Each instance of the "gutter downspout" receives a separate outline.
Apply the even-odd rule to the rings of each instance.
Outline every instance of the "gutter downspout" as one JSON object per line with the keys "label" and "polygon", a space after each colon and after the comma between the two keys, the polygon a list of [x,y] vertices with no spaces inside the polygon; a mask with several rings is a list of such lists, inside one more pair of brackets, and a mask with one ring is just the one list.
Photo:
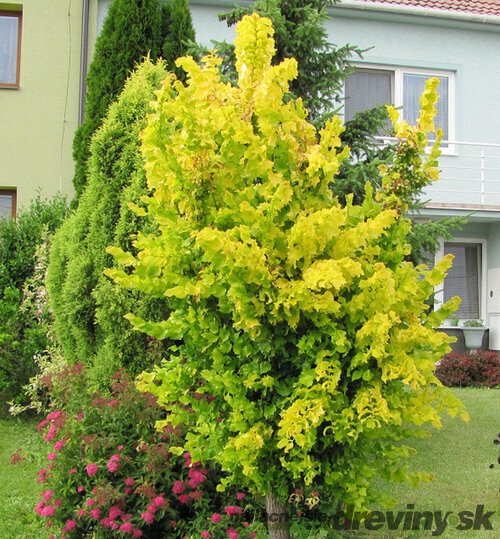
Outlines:
{"label": "gutter downspout", "polygon": [[382,11],[403,14],[430,17],[452,19],[479,23],[500,24],[500,16],[479,14],[467,12],[460,12],[448,10],[421,7],[397,4],[393,4],[381,2],[366,2],[362,0],[341,0],[334,10],[341,8],[352,9],[356,9],[368,11]]}
{"label": "gutter downspout", "polygon": [[79,96],[79,116],[78,125],[80,126],[83,122],[85,111],[86,83],[88,60],[89,30],[89,0],[83,0],[82,13],[82,35],[81,52],[80,73]]}

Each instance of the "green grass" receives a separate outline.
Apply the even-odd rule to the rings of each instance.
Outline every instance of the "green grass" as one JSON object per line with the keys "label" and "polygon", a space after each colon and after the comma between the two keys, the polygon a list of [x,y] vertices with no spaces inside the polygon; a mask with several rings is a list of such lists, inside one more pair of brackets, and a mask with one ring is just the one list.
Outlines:
{"label": "green grass", "polygon": [[[0,538],[5,539],[33,539],[48,537],[47,532],[35,518],[34,508],[40,497],[41,486],[36,480],[37,472],[40,468],[40,452],[42,448],[42,442],[36,431],[36,420],[0,419],[0,468],[1,472],[0,485]],[[20,448],[23,448],[21,454],[27,458],[14,465],[11,464],[11,456]]]}
{"label": "green grass", "polygon": [[[444,417],[442,430],[435,430],[431,438],[416,440],[413,445],[419,453],[412,458],[411,469],[430,472],[435,475],[435,481],[416,487],[411,487],[405,484],[391,484],[386,490],[400,502],[392,511],[405,511],[408,504],[414,504],[414,511],[453,511],[454,515],[449,515],[450,523],[445,531],[440,537],[447,538],[453,537],[464,538],[474,537],[481,538],[500,537],[500,464],[493,469],[488,468],[490,464],[496,462],[499,455],[499,446],[493,444],[493,440],[500,431],[500,390],[477,388],[457,388],[452,391],[464,404],[471,417],[468,424],[457,418]],[[491,520],[493,531],[476,530],[466,531],[455,530],[458,523],[457,512],[466,510],[475,512],[476,506],[481,504],[485,506],[485,511],[496,511]],[[387,531],[386,525],[379,531],[361,531],[363,524],[361,524],[359,533],[345,532],[343,537],[356,537],[365,536],[383,538],[431,536],[431,531],[411,532]]]}
{"label": "green grass", "polygon": [[[433,472],[436,478],[434,482],[415,488],[403,484],[389,485],[389,493],[401,501],[392,511],[405,511],[407,504],[413,503],[415,511],[453,511],[450,524],[441,537],[446,538],[487,538],[500,537],[500,464],[493,469],[488,468],[499,456],[499,447],[492,443],[500,428],[500,390],[464,388],[454,390],[455,395],[463,401],[471,417],[470,423],[465,423],[459,419],[444,418],[443,428],[436,431],[431,438],[416,440],[415,446],[418,451],[412,462],[412,469]],[[0,467],[2,474],[0,485],[0,539],[36,539],[48,536],[47,531],[35,520],[34,509],[42,486],[36,482],[36,473],[41,466],[39,454],[42,444],[41,439],[36,432],[36,421],[0,420]],[[457,531],[455,521],[457,513],[465,510],[474,511],[479,504],[485,505],[485,511],[497,511],[492,519],[493,531]],[[365,531],[361,523],[359,532],[343,532],[344,537],[410,538],[431,536],[431,531],[396,531],[388,532],[385,526],[379,531]],[[14,466],[10,464],[12,454],[20,447],[27,459]]]}

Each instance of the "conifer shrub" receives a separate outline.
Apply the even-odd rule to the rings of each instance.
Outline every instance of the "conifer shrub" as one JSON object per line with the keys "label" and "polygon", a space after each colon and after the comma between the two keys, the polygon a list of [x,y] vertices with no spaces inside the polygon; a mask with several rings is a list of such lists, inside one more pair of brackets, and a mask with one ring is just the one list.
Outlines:
{"label": "conifer shrub", "polygon": [[132,70],[147,56],[154,61],[163,56],[168,60],[167,67],[171,70],[175,59],[185,53],[184,41],[194,39],[194,35],[189,8],[186,0],[177,0],[164,4],[158,0],[115,0],[111,4],[100,35],[96,41],[94,57],[88,71],[84,121],[75,134],[73,145],[73,154],[75,161],[75,175],[73,181],[77,200],[87,182],[91,137],[100,126],[111,104],[121,92]]}
{"label": "conifer shrub", "polygon": [[[407,262],[410,222],[404,216],[414,192],[437,178],[438,140],[426,157],[427,132],[434,129],[437,78],[430,82],[422,98],[422,112],[416,128],[398,121],[398,111],[388,108],[400,141],[393,164],[382,169],[381,188],[376,198],[368,184],[363,204],[354,204],[350,196],[341,207],[329,188],[348,150],[338,151],[342,127],[338,117],[328,121],[319,133],[309,121],[301,100],[283,100],[298,69],[294,58],[271,66],[274,51],[271,21],[254,14],[238,22],[236,45],[237,87],[222,82],[217,55],[209,54],[200,66],[188,57],[177,60],[187,73],[186,87],[171,74],[164,82],[142,138],[149,190],[146,213],[159,227],[156,233],[139,235],[134,243],[135,253],[111,246],[108,250],[123,267],[106,271],[120,286],[170,300],[171,315],[159,322],[133,312],[127,316],[134,327],[157,339],[175,340],[165,361],[140,376],[139,388],[156,396],[167,415],[156,427],[183,425],[187,430],[185,441],[169,450],[176,455],[188,450],[194,460],[217,463],[224,473],[217,490],[245,486],[254,496],[265,495],[270,537],[289,537],[286,523],[292,494],[312,492],[326,531],[338,503],[362,509],[374,501],[387,502],[389,497],[378,492],[374,476],[414,483],[431,479],[430,474],[408,472],[406,461],[413,451],[404,440],[427,434],[420,425],[440,426],[439,410],[468,419],[461,405],[433,374],[436,360],[449,350],[450,338],[434,329],[458,307],[458,297],[433,312],[427,302],[452,262],[447,256],[432,269]],[[211,395],[216,406],[208,406],[198,395]]]}
{"label": "conifer shrub", "polygon": [[152,231],[149,221],[131,212],[129,202],[137,202],[146,189],[144,166],[140,150],[139,132],[145,127],[147,114],[156,89],[167,73],[162,62],[155,64],[147,59],[131,77],[117,102],[112,105],[102,126],[93,138],[89,163],[89,180],[76,211],[64,224],[54,238],[47,280],[50,301],[54,312],[56,333],[66,360],[75,363],[83,361],[94,367],[96,380],[107,380],[110,374],[126,365],[132,374],[139,372],[158,358],[160,347],[156,340],[133,331],[123,316],[134,305],[142,304],[142,310],[152,315],[157,312],[159,317],[165,313],[164,302],[121,290],[107,282],[102,270],[114,262],[105,249],[110,243],[130,247],[130,234],[142,229]]}

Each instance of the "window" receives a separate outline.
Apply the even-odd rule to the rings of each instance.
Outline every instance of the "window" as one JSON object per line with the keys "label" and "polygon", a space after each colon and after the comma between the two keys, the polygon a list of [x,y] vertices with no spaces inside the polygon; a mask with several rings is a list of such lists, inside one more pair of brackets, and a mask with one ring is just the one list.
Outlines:
{"label": "window", "polygon": [[20,60],[21,38],[21,25],[22,13],[11,11],[0,11],[0,87],[7,88],[18,88],[20,84]]}
{"label": "window", "polygon": [[436,76],[440,81],[438,91],[440,98],[437,105],[437,115],[435,121],[436,128],[443,128],[443,140],[453,140],[453,94],[454,74],[451,72],[420,70],[409,68],[359,68],[347,79],[345,87],[345,121],[353,119],[355,113],[383,104],[392,104],[397,107],[402,107],[402,117],[411,124],[415,124],[420,112],[420,97],[425,87],[426,79]]}
{"label": "window", "polygon": [[17,193],[15,189],[0,189],[0,219],[8,219],[16,217]]}
{"label": "window", "polygon": [[481,293],[482,285],[482,264],[483,247],[481,243],[454,243],[444,242],[444,255],[451,253],[454,257],[453,263],[444,282],[443,297],[444,303],[455,296],[461,297],[461,304],[456,314],[461,319],[482,319]]}

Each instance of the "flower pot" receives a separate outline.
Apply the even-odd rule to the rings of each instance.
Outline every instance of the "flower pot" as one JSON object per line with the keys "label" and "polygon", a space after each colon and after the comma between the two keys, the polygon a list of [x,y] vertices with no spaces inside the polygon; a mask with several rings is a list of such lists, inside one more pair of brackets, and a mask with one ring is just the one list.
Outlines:
{"label": "flower pot", "polygon": [[480,348],[482,343],[484,333],[487,328],[485,327],[461,327],[464,335],[465,343],[466,347],[472,350],[476,350]]}

